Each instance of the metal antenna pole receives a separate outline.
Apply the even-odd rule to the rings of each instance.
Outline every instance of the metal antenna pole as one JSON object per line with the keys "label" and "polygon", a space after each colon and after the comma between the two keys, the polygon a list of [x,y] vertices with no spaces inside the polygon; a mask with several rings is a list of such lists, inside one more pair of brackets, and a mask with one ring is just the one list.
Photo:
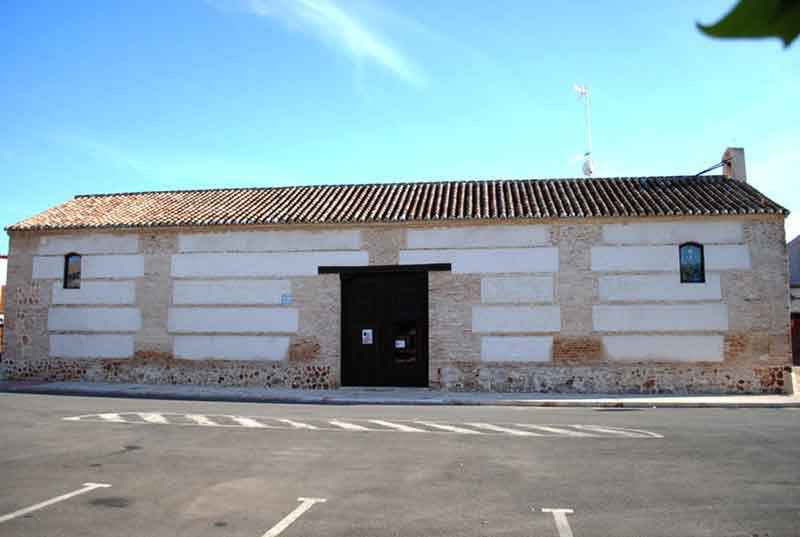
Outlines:
{"label": "metal antenna pole", "polygon": [[587,87],[585,95],[586,117],[587,140],[588,148],[588,154],[591,155],[592,151],[592,140],[591,117],[591,113],[590,94]]}
{"label": "metal antenna pole", "polygon": [[589,177],[595,174],[594,164],[592,160],[592,141],[591,118],[591,112],[590,93],[589,88],[582,84],[575,83],[573,87],[579,98],[585,101],[585,115],[586,129],[587,149],[584,155],[584,159],[583,172],[585,176]]}

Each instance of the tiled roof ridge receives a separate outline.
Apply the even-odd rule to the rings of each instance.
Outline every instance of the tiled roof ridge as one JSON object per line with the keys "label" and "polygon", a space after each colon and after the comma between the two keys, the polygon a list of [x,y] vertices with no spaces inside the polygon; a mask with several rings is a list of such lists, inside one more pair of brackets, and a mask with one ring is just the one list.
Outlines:
{"label": "tiled roof ridge", "polygon": [[123,196],[190,193],[267,190],[286,190],[302,188],[330,188],[395,186],[406,185],[431,185],[469,183],[528,182],[575,182],[608,181],[684,181],[694,180],[710,182],[731,180],[722,175],[689,176],[683,175],[669,175],[667,176],[624,176],[581,178],[559,177],[533,178],[508,178],[502,177],[487,179],[445,179],[419,180],[355,183],[331,183],[267,186],[237,187],[221,187],[190,189],[175,189],[110,193],[91,193],[74,195],[74,199]]}
{"label": "tiled roof ridge", "polygon": [[164,228],[179,226],[346,224],[543,219],[608,217],[652,217],[746,215],[787,215],[788,211],[747,183],[718,176],[653,176],[646,177],[548,179],[502,179],[265,187],[246,188],[242,187],[81,195],[8,227],[7,231],[74,229]]}

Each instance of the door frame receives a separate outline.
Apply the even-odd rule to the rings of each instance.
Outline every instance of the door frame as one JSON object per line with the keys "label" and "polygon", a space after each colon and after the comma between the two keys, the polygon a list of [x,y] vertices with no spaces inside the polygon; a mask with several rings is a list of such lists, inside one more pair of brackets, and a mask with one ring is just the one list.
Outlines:
{"label": "door frame", "polygon": [[[452,271],[451,263],[439,263],[435,264],[391,265],[356,266],[321,266],[317,269],[319,274],[340,274],[340,336],[339,369],[339,384],[344,387],[344,369],[345,341],[347,330],[344,310],[345,308],[344,281],[350,277],[361,275],[371,275],[407,273],[426,273],[425,281],[429,281],[427,273],[433,271]],[[430,299],[428,287],[424,291],[423,300],[426,313],[424,329],[421,334],[423,341],[418,343],[422,346],[426,362],[424,375],[425,379],[424,387],[430,384],[430,365],[429,344],[430,322]]]}
{"label": "door frame", "polygon": [[796,366],[800,366],[800,313],[796,312],[790,312],[790,342],[792,357],[792,363]]}

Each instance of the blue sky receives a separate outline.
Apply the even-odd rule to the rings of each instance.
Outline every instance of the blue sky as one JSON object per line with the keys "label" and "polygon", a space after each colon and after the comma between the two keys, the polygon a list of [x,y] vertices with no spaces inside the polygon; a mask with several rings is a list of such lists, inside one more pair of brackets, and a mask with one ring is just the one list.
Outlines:
{"label": "blue sky", "polygon": [[595,159],[602,176],[693,174],[717,161],[728,144],[746,147],[749,182],[796,213],[787,222],[787,236],[800,234],[800,105],[800,44],[784,50],[778,41],[717,41],[697,33],[694,23],[715,21],[732,6],[733,0],[650,2],[582,2],[426,0],[82,0],[77,2],[10,0],[0,3],[0,200],[0,224],[7,225],[82,193],[192,188],[408,180],[579,176],[579,155],[584,151],[583,109],[572,90],[573,82],[587,83],[592,93]]}

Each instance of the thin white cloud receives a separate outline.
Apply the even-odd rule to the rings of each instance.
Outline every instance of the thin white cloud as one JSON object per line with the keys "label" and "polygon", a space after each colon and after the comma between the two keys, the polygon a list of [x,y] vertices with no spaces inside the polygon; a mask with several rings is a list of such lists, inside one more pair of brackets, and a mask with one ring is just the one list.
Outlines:
{"label": "thin white cloud", "polygon": [[371,62],[383,68],[403,80],[417,87],[423,86],[425,82],[420,70],[403,54],[390,44],[388,40],[366,24],[352,9],[348,10],[333,0],[206,0],[215,7],[237,7],[259,17],[269,17],[283,22],[293,28],[306,32],[314,38],[339,51],[344,53],[360,66],[364,63]]}
{"label": "thin white cloud", "polygon": [[267,164],[261,161],[226,157],[221,155],[195,154],[184,154],[150,148],[129,148],[99,140],[89,136],[59,132],[45,135],[46,140],[59,146],[80,158],[92,161],[104,169],[119,172],[120,176],[141,182],[160,184],[177,182],[176,187],[198,188],[205,186],[216,186],[233,181],[244,186],[258,185],[271,180],[276,174]]}

